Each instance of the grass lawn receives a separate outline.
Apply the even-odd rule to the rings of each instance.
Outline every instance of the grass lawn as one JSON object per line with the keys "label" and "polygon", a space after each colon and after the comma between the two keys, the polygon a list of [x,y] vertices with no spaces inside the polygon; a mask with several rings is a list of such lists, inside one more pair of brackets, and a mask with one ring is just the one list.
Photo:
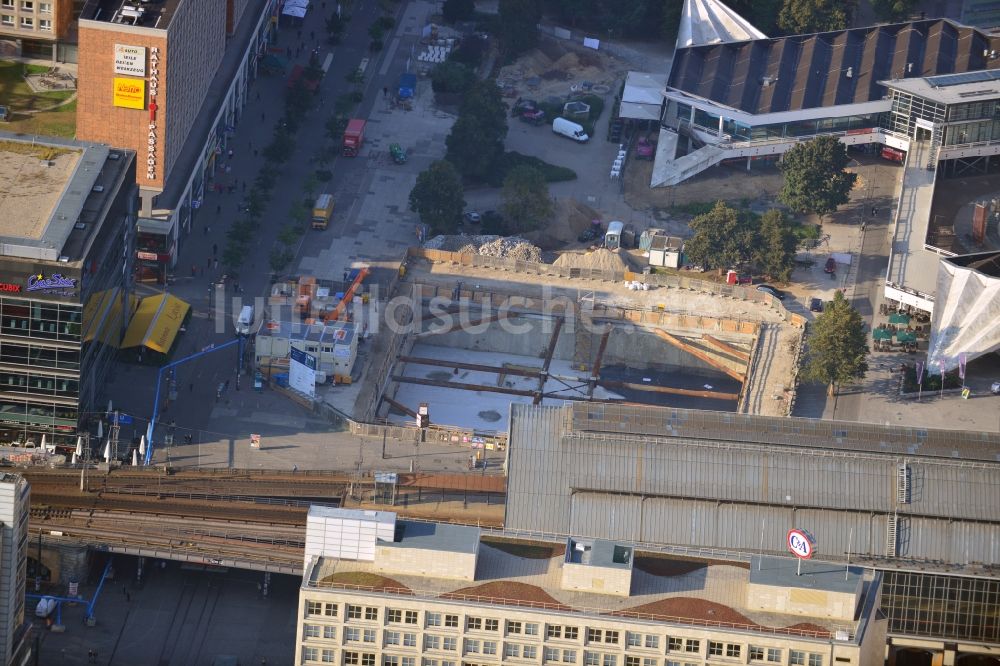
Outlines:
{"label": "grass lawn", "polygon": [[[20,62],[0,61],[0,104],[8,107],[12,113],[13,121],[0,125],[0,129],[16,133],[41,134],[70,137],[75,136],[75,121],[76,101],[71,102],[51,111],[43,111],[36,114],[27,114],[22,112],[48,108],[66,101],[75,95],[75,91],[55,91],[36,93],[32,91],[22,77],[26,67]],[[28,65],[28,70],[32,73],[47,71],[47,67]]]}

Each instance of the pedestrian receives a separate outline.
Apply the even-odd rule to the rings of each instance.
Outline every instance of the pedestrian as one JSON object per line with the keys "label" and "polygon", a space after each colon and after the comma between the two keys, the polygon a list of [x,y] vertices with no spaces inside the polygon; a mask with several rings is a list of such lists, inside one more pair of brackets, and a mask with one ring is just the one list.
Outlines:
{"label": "pedestrian", "polygon": [[315,31],[310,30],[310,39],[313,41],[315,41]]}
{"label": "pedestrian", "polygon": [[234,289],[235,293],[239,294],[240,292],[240,284],[237,280],[234,283]]}
{"label": "pedestrian", "polygon": [[196,276],[196,266],[192,264],[191,269],[191,276],[192,278]]}
{"label": "pedestrian", "polygon": [[211,267],[211,258],[206,258],[206,269]]}
{"label": "pedestrian", "polygon": [[126,592],[126,602],[130,602],[131,600],[130,593]]}
{"label": "pedestrian", "polygon": [[234,184],[230,184],[227,189],[228,189],[228,193],[230,194],[234,193],[235,187],[235,185]]}
{"label": "pedestrian", "polygon": [[127,585],[123,583],[122,585],[122,589],[123,595],[127,595]]}
{"label": "pedestrian", "polygon": [[[286,56],[289,58],[293,57],[292,56],[292,51],[291,47],[286,47]],[[259,94],[258,92],[258,96],[259,98]]]}
{"label": "pedestrian", "polygon": [[233,149],[230,148],[227,153],[228,157],[231,161],[232,157],[233,159],[234,153]]}
{"label": "pedestrian", "polygon": [[253,150],[253,154],[255,158],[258,157],[258,151],[259,150],[255,149]]}
{"label": "pedestrian", "polygon": [[245,193],[247,188],[247,184],[246,181],[243,181],[242,184],[242,189],[243,193]]}
{"label": "pedestrian", "polygon": [[302,38],[302,32],[303,32],[301,28],[300,27],[297,31],[297,37],[300,41]]}
{"label": "pedestrian", "polygon": [[261,115],[261,121],[264,122],[266,117],[265,111],[264,113],[262,110]]}
{"label": "pedestrian", "polygon": [[256,101],[260,101],[261,97],[260,93],[261,92],[257,91],[256,96]]}
{"label": "pedestrian", "polygon": [[383,90],[384,97],[387,98],[388,96],[388,87],[384,87]]}
{"label": "pedestrian", "polygon": [[228,390],[230,382],[230,380],[228,379],[226,379],[224,384],[225,388],[225,390]]}
{"label": "pedestrian", "polygon": [[205,229],[205,233],[207,236],[210,232],[211,234],[211,227],[208,225],[206,225]]}
{"label": "pedestrian", "polygon": [[213,267],[216,271],[218,268],[218,259],[215,259],[214,262],[214,267]]}
{"label": "pedestrian", "polygon": [[189,383],[189,392],[192,393],[193,393],[194,388],[194,384],[193,383]]}
{"label": "pedestrian", "polygon": [[212,248],[213,256],[217,256],[218,250],[218,245],[213,243]]}
{"label": "pedestrian", "polygon": [[217,204],[217,215],[221,214],[221,208],[222,210],[221,204]]}

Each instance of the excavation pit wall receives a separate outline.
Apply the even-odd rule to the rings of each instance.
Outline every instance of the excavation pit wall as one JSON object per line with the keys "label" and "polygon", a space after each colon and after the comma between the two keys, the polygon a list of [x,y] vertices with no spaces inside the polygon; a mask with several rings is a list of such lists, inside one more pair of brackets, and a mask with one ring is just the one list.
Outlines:
{"label": "excavation pit wall", "polygon": [[[752,353],[760,325],[753,322],[662,312],[584,306],[584,311],[567,312],[552,354],[550,377],[541,391],[555,394],[543,399],[543,404],[553,404],[561,399],[583,399],[590,395],[586,381],[591,376],[605,328],[611,327],[601,363],[601,380],[648,387],[665,386],[696,393],[706,391],[734,396],[727,400],[616,387],[595,386],[592,394],[595,399],[623,399],[628,402],[735,411],[742,383],[707,362],[657,335],[653,329],[661,329],[711,358],[724,362],[732,371],[745,374],[748,361],[719,348],[718,344],[730,345],[744,355]],[[465,325],[457,329],[459,301],[443,301],[437,293],[436,312],[451,311],[445,326],[425,307],[421,331],[440,330],[447,332],[410,334],[400,357],[434,358],[438,362],[524,369],[541,369],[558,317],[530,310],[530,299],[518,298],[519,306],[507,307],[508,300],[489,293],[461,293]],[[431,422],[481,430],[505,428],[510,401],[531,403],[534,397],[390,380],[385,395],[413,412],[425,401],[430,406]],[[476,369],[397,362],[390,374],[425,381],[497,387],[514,391],[537,391],[540,383],[537,378],[486,372]],[[412,422],[414,417],[384,403],[378,415],[391,421]],[[484,314],[498,310],[505,310],[503,321],[480,322]],[[713,345],[701,338],[706,333],[719,342]],[[488,422],[478,417],[488,413]]]}

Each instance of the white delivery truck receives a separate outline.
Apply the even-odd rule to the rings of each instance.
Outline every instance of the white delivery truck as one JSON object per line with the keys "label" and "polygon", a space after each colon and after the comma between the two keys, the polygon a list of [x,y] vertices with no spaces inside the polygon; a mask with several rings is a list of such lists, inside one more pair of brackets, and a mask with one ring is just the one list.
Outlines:
{"label": "white delivery truck", "polygon": [[552,126],[553,132],[569,138],[579,142],[585,142],[589,140],[589,137],[582,126],[562,117],[554,118]]}
{"label": "white delivery truck", "polygon": [[254,307],[251,305],[247,305],[242,307],[241,311],[235,325],[236,333],[239,335],[250,335],[254,320]]}

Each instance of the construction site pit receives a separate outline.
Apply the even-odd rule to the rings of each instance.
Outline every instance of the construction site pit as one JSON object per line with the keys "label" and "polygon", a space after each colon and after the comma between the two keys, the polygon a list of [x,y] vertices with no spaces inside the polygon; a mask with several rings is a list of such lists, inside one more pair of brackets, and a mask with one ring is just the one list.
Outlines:
{"label": "construction site pit", "polygon": [[435,317],[425,303],[421,325],[404,343],[386,380],[377,415],[391,422],[412,424],[423,405],[430,423],[483,432],[506,430],[511,402],[557,406],[567,401],[620,402],[737,412],[759,329],[759,324],[675,313],[645,313],[640,323],[622,317],[623,312],[607,316],[584,307],[565,312],[544,312],[500,305],[494,295],[491,306],[454,300],[443,307],[439,296],[434,309],[446,318]]}

